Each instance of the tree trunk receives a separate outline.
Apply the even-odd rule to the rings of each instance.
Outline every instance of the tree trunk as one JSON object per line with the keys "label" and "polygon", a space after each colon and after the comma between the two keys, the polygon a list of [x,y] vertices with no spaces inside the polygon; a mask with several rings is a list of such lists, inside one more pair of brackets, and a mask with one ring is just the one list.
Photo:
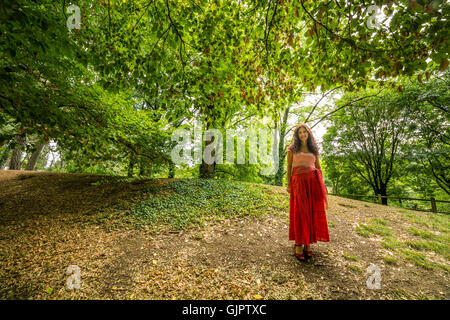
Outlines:
{"label": "tree trunk", "polygon": [[288,106],[285,110],[282,122],[281,121],[280,127],[279,148],[278,146],[279,154],[279,161],[278,166],[279,166],[275,176],[275,185],[280,186],[284,185],[283,184],[283,180],[285,172],[285,167],[284,161],[286,157],[286,154],[284,146],[284,142],[286,134],[286,129],[288,118],[290,107]]}
{"label": "tree trunk", "polygon": [[334,194],[339,194],[337,183],[334,182],[336,181],[332,181],[332,189]]}
{"label": "tree trunk", "polygon": [[[55,163],[55,156],[52,155],[52,158],[50,164],[48,168],[52,168]],[[80,172],[82,171],[82,167],[81,164],[77,163],[76,169],[77,171],[75,172]]]}
{"label": "tree trunk", "polygon": [[142,159],[139,163],[139,174],[140,176],[144,176],[145,175],[146,167],[145,169],[145,164],[143,160]]}
{"label": "tree trunk", "polygon": [[32,154],[29,160],[25,169],[26,170],[34,170],[35,167],[38,159],[42,151],[46,144],[44,143],[40,143],[37,147],[37,148]]}
{"label": "tree trunk", "polygon": [[150,177],[151,177],[152,173],[153,163],[149,163],[145,171],[145,176]]}
{"label": "tree trunk", "polygon": [[[213,178],[214,176],[215,168],[216,164],[215,160],[212,164],[207,164],[204,159],[204,156],[202,156],[202,163],[200,166],[200,178],[208,179],[209,178]],[[206,142],[205,148],[214,142],[214,137],[212,137],[211,140]],[[211,154],[212,157],[215,157],[215,152],[216,150],[214,149]]]}
{"label": "tree trunk", "polygon": [[[378,192],[382,195],[380,196],[387,196],[387,190],[386,185],[381,185],[380,187],[380,191]],[[383,205],[387,205],[388,203],[387,198],[383,197],[380,199],[382,199],[382,203]]]}
{"label": "tree trunk", "polygon": [[169,171],[168,178],[174,178],[175,172],[175,164],[171,161],[169,161]]}
{"label": "tree trunk", "polygon": [[25,135],[17,135],[16,138],[17,144],[12,153],[9,169],[10,170],[20,170],[21,164],[22,151],[21,148],[25,143],[26,138]]}
{"label": "tree trunk", "polygon": [[[212,136],[209,141],[206,141],[205,146],[205,148],[202,153],[202,162],[199,169],[199,174],[200,178],[208,179],[209,178],[213,178],[214,176],[215,168],[216,164],[215,160],[212,164],[208,164],[205,162],[204,155],[204,151],[209,145],[214,143],[215,136]],[[214,159],[215,157],[216,148],[215,147],[212,151],[211,155]],[[206,130],[210,128],[210,124],[207,120],[206,125]],[[203,138],[202,141],[203,143]]]}
{"label": "tree trunk", "polygon": [[140,171],[139,175],[142,176],[150,177],[151,176],[152,168],[152,163],[149,163],[142,160],[141,162],[140,160]]}
{"label": "tree trunk", "polygon": [[60,169],[62,170],[64,167],[64,160],[62,152],[60,154]]}
{"label": "tree trunk", "polygon": [[134,168],[135,162],[135,155],[131,153],[130,156],[130,158],[128,170],[128,177],[132,177],[133,175]]}

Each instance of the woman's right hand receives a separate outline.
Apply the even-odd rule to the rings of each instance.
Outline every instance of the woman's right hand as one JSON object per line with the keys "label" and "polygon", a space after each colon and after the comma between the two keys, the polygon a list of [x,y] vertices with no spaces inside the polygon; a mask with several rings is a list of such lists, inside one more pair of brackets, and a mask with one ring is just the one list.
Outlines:
{"label": "woman's right hand", "polygon": [[286,189],[289,194],[291,191],[291,187],[289,186],[288,185]]}

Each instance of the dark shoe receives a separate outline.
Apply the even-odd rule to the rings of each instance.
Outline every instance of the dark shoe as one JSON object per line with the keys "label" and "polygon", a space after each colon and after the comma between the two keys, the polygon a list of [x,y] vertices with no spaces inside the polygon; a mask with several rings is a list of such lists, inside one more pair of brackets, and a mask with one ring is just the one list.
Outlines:
{"label": "dark shoe", "polygon": [[313,254],[312,250],[307,251],[304,247],[304,255],[306,255],[306,257],[312,257],[313,255]]}

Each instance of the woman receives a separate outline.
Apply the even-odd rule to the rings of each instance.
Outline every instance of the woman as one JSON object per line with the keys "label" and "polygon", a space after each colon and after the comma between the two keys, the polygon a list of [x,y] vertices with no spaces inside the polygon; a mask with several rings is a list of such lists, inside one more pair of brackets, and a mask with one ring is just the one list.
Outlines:
{"label": "woman", "polygon": [[301,123],[295,128],[293,141],[287,150],[287,190],[290,194],[290,207],[289,240],[295,240],[295,254],[298,260],[304,261],[305,257],[311,257],[312,255],[310,244],[319,241],[330,242],[325,209],[328,210],[327,192],[323,181],[317,145],[310,129],[305,123]]}

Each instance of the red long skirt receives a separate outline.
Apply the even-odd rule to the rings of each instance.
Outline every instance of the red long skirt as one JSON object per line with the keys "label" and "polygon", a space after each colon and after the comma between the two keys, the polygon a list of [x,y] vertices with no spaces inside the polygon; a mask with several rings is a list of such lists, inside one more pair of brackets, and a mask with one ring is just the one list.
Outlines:
{"label": "red long skirt", "polygon": [[321,172],[316,168],[312,166],[295,166],[293,170],[291,178],[290,211],[289,234],[289,240],[295,240],[295,244],[302,244],[307,245],[318,242],[316,241],[329,242],[329,237],[328,226],[325,212],[328,208],[327,193]]}

